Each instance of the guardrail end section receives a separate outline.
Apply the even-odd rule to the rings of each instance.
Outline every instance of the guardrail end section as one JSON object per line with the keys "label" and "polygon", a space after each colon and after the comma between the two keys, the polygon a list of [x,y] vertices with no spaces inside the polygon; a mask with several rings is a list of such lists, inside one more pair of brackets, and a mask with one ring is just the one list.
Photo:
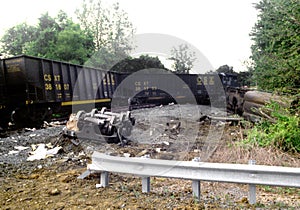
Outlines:
{"label": "guardrail end section", "polygon": [[91,170],[87,169],[89,170],[87,170],[77,177],[77,179],[83,179],[87,177],[91,174]]}

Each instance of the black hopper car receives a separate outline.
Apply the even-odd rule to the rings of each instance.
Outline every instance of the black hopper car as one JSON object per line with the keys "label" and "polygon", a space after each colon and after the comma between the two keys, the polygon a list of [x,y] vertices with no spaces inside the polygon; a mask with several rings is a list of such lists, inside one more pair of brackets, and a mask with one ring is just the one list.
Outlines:
{"label": "black hopper car", "polygon": [[22,55],[0,60],[0,126],[5,129],[10,121],[19,126],[34,126],[41,125],[43,121],[47,121],[56,118],[63,118],[69,116],[70,113],[80,110],[91,111],[93,108],[127,106],[129,101],[130,108],[145,107],[152,105],[164,104],[172,102],[177,103],[191,103],[206,104],[211,103],[213,97],[219,99],[224,96],[224,87],[231,86],[238,87],[236,80],[236,75],[214,74],[175,74],[168,72],[147,71],[142,73],[136,73],[130,74],[107,71],[68,63],[30,56]]}

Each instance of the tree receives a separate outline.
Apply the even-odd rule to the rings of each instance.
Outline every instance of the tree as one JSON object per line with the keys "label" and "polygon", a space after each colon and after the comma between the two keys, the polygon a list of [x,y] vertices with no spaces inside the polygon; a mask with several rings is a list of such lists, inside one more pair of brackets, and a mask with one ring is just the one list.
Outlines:
{"label": "tree", "polygon": [[2,52],[1,53],[5,55],[17,55],[22,54],[24,53],[24,49],[25,43],[31,42],[36,39],[36,31],[37,29],[33,26],[31,26],[26,23],[22,23],[8,29],[3,36],[0,41],[2,44],[1,50]]}
{"label": "tree", "polygon": [[254,82],[253,84],[252,76],[252,72],[250,71],[245,71],[243,72],[239,72],[237,76],[238,76],[238,80],[241,86],[247,86],[249,87],[253,85],[255,86]]}
{"label": "tree", "polygon": [[54,59],[58,59],[76,64],[80,64],[83,65],[89,58],[94,51],[94,49],[93,40],[91,36],[88,36],[81,30],[79,25],[73,23],[73,24],[66,27],[63,31],[59,32],[57,37],[56,48],[52,57]]}
{"label": "tree", "polygon": [[280,90],[286,92],[299,92],[300,82],[300,5],[300,1],[296,0],[262,0],[254,7],[259,11],[258,20],[250,34],[254,43],[251,48],[252,52],[252,58],[254,62],[254,77],[258,78],[257,83],[260,88],[267,90]]}
{"label": "tree", "polygon": [[186,44],[182,44],[178,46],[178,48],[173,47],[171,50],[171,55],[172,57],[168,59],[170,60],[174,60],[174,63],[173,67],[176,73],[189,73],[189,71],[193,68],[193,64],[196,59],[195,54],[196,53],[190,50],[188,45]]}
{"label": "tree", "polygon": [[125,11],[121,10],[118,3],[114,4],[111,8],[105,8],[101,0],[84,0],[81,8],[76,10],[77,16],[84,31],[85,31],[93,36],[96,51],[95,55],[91,58],[87,64],[88,65],[105,69],[109,69],[113,65],[125,58],[128,57],[129,53],[132,49],[132,46],[129,40],[133,35],[134,30],[131,22],[129,22],[127,13]]}
{"label": "tree", "polygon": [[77,64],[84,64],[90,57],[94,50],[94,46],[92,37],[81,29],[79,24],[75,24],[67,15],[64,11],[60,11],[57,16],[58,17],[53,18],[46,13],[42,15],[39,19],[39,23],[37,29],[37,36],[36,40],[26,43],[24,48],[24,52],[29,55],[43,57],[51,59],[55,59],[63,61],[70,62]]}
{"label": "tree", "polygon": [[42,14],[38,21],[37,26],[30,26],[25,23],[20,24],[13,27],[8,30],[1,39],[2,45],[1,52],[6,55],[13,55],[24,54],[69,62],[80,64],[84,64],[93,53],[94,51],[94,45],[92,36],[81,29],[79,24],[75,24],[67,15],[64,11],[60,11],[56,17],[51,17],[48,13]]}
{"label": "tree", "polygon": [[38,56],[40,57],[51,58],[55,57],[53,56],[55,49],[55,44],[57,40],[58,28],[58,26],[54,18],[53,18],[47,13],[41,15],[36,31],[36,39],[30,42],[26,42],[24,48],[24,52],[28,55]]}
{"label": "tree", "polygon": [[129,57],[121,61],[115,65],[111,68],[112,71],[123,72],[132,73],[141,70],[154,68],[159,69],[163,69],[167,70],[161,62],[158,57],[152,57],[148,55],[142,55],[138,58],[133,58]]}

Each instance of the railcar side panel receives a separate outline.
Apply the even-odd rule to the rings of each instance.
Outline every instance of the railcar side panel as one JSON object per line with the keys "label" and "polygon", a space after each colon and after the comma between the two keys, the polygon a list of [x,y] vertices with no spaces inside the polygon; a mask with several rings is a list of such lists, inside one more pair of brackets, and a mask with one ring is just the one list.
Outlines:
{"label": "railcar side panel", "polygon": [[95,77],[94,75],[95,82],[95,86],[97,86],[97,95],[96,93],[97,98],[101,99],[105,98],[104,95],[104,89],[102,81],[103,78],[102,71],[98,70],[96,71],[94,71]]}
{"label": "railcar side panel", "polygon": [[107,81],[108,81],[107,77],[108,77],[107,73],[103,71],[102,72],[102,76],[103,92],[104,98],[108,98],[110,95],[109,90],[109,86]]}
{"label": "railcar side panel", "polygon": [[39,59],[35,59],[27,57],[24,57],[27,82],[26,86],[27,88],[27,93],[28,97],[26,103],[28,104],[45,101],[44,83],[43,80],[44,80],[43,73],[41,70],[41,63]]}
{"label": "railcar side panel", "polygon": [[73,65],[69,65],[69,69],[70,77],[71,87],[70,87],[73,93],[72,94],[72,101],[76,101],[80,100],[79,93],[80,83],[79,85],[79,80],[77,80],[79,73],[80,75],[80,70]]}
{"label": "railcar side panel", "polygon": [[[184,83],[181,85],[182,91],[181,91],[179,96],[176,97],[181,98],[185,99],[186,104],[187,103],[197,103],[197,94],[196,96],[197,90],[197,75],[187,74],[182,74],[178,75],[177,75]],[[190,96],[188,98],[187,94]],[[192,93],[190,94],[187,93]]]}
{"label": "railcar side panel", "polygon": [[42,60],[41,63],[41,68],[43,73],[44,83],[45,97],[45,101],[50,102],[55,102],[56,97],[55,93],[54,76],[53,71],[53,67],[51,61]]}
{"label": "railcar side panel", "polygon": [[53,86],[55,97],[55,102],[59,102],[63,101],[63,90],[62,77],[61,66],[59,62],[52,62],[53,76]]}
{"label": "railcar side panel", "polygon": [[6,75],[7,85],[11,86],[16,85],[22,84],[23,85],[25,84],[27,80],[25,72],[25,68],[24,57],[12,57],[14,58],[9,58],[4,60],[4,65],[6,69]]}
{"label": "railcar side panel", "polygon": [[77,68],[74,68],[76,67],[72,65],[68,65],[69,76],[70,78],[69,77],[70,85],[70,90],[72,90],[72,94],[71,96],[73,101],[79,100],[78,89],[78,83],[76,86],[77,77],[78,71],[77,73]]}
{"label": "railcar side panel", "polygon": [[6,73],[6,82],[7,94],[9,97],[8,103],[11,108],[15,107],[21,104],[25,105],[25,101],[27,101],[27,88],[26,83],[27,85],[27,79],[25,69],[25,65],[24,58],[22,57],[12,57],[14,58],[9,58],[4,60],[4,65]]}
{"label": "railcar side panel", "polygon": [[90,97],[95,99],[99,98],[98,91],[98,87],[100,83],[98,83],[97,78],[97,72],[96,70],[92,70],[91,68],[89,76],[91,92],[91,93]]}
{"label": "railcar side panel", "polygon": [[68,64],[61,64],[61,78],[62,84],[63,96],[63,100],[64,102],[71,101],[72,99],[73,92],[72,91],[72,85],[70,69]]}

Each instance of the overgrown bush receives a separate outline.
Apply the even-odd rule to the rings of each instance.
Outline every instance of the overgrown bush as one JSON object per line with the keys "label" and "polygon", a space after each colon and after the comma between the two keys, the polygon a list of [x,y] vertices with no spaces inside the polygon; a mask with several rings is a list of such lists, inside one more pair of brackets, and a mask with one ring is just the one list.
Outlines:
{"label": "overgrown bush", "polygon": [[269,104],[264,107],[271,110],[271,116],[274,120],[274,122],[270,122],[269,120],[265,120],[260,123],[255,125],[254,127],[249,133],[244,143],[249,144],[255,144],[263,147],[270,146],[274,146],[284,151],[291,152],[300,152],[300,119],[297,112],[292,112],[288,109],[283,109],[278,103],[272,102]]}

